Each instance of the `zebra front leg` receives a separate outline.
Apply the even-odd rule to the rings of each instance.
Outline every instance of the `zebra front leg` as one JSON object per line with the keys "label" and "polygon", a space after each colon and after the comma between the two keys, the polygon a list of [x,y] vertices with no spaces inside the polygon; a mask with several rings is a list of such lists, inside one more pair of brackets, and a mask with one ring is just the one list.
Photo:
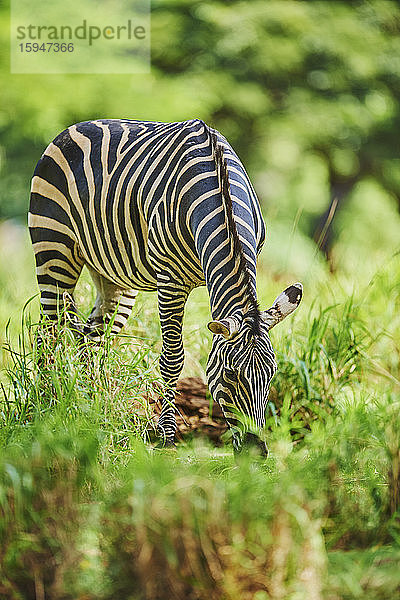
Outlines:
{"label": "zebra front leg", "polygon": [[166,384],[166,390],[162,402],[162,409],[158,424],[158,431],[162,439],[162,446],[174,445],[176,427],[175,404],[175,394],[176,384],[182,370],[184,362],[184,352],[182,336],[182,326],[184,309],[189,290],[178,288],[174,285],[168,286],[164,283],[162,287],[158,287],[158,299],[159,311],[162,334],[162,349],[159,362],[161,374]]}

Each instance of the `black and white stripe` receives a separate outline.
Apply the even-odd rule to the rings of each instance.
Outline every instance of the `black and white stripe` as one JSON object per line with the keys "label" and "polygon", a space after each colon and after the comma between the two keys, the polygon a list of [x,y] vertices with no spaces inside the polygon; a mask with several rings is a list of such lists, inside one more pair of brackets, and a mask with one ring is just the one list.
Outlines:
{"label": "black and white stripe", "polygon": [[73,125],[61,133],[46,149],[36,167],[32,181],[29,226],[36,259],[37,275],[43,311],[51,319],[57,319],[57,309],[64,294],[72,295],[83,266],[87,266],[97,289],[96,303],[86,323],[76,327],[90,338],[100,340],[104,326],[113,316],[112,331],[119,332],[129,316],[138,290],[157,290],[163,342],[159,369],[168,386],[158,428],[167,441],[173,441],[175,431],[174,388],[183,366],[182,321],[187,296],[194,287],[207,284],[213,320],[209,326],[214,335],[207,371],[210,389],[214,397],[222,406],[230,423],[231,405],[252,419],[257,427],[263,427],[269,384],[276,367],[268,329],[297,307],[301,297],[300,284],[288,289],[269,311],[259,312],[256,296],[256,258],[265,239],[265,228],[257,198],[242,164],[226,140],[199,119],[174,123],[144,122],[125,120],[97,120]]}

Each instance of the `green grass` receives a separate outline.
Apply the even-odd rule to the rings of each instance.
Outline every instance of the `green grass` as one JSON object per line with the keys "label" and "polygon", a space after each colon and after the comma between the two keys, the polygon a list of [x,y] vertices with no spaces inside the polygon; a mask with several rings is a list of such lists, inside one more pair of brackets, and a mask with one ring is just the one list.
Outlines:
{"label": "green grass", "polygon": [[[124,335],[98,349],[78,347],[68,329],[61,327],[36,348],[37,297],[22,309],[35,290],[30,249],[22,241],[10,272],[1,267],[0,278],[7,292],[0,298],[0,314],[3,339],[0,414],[0,597],[7,599],[184,599],[246,600],[353,599],[390,600],[400,597],[400,532],[399,521],[400,489],[400,255],[376,265],[374,276],[319,273],[317,280],[307,266],[304,298],[300,310],[271,332],[279,367],[273,385],[265,435],[270,451],[268,461],[250,453],[235,461],[230,446],[215,449],[204,440],[185,440],[174,453],[152,451],[153,417],[147,399],[161,385],[156,361],[161,347],[155,295],[141,294]],[[208,306],[206,290],[197,290],[190,300],[185,319],[186,375],[203,376],[211,337],[207,330]],[[259,297],[263,308],[293,279],[290,275],[277,276],[266,262],[260,264]],[[85,275],[76,294],[83,312],[87,314],[94,297]]]}

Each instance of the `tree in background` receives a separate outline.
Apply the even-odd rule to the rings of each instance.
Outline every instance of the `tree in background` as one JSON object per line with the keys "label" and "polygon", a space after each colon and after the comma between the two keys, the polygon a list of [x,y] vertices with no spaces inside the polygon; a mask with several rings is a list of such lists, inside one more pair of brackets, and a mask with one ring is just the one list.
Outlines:
{"label": "tree in background", "polygon": [[[36,160],[49,140],[72,122],[99,117],[120,117],[156,120],[180,120],[198,116],[216,127],[229,139],[248,168],[268,216],[292,227],[294,218],[303,233],[315,239],[328,257],[337,231],[332,218],[364,181],[373,186],[388,205],[395,199],[400,208],[400,162],[398,136],[400,121],[400,8],[397,2],[381,0],[351,2],[239,1],[154,0],[152,4],[152,71],[150,76],[10,75],[0,93],[0,135],[1,159],[0,212],[2,217],[23,215],[26,211],[30,176]],[[1,14],[1,30],[5,38],[7,13]],[[3,69],[8,70],[7,57],[2,56]]]}
{"label": "tree in background", "polygon": [[[400,126],[400,9],[398,3],[382,1],[358,2],[264,2],[195,3],[172,0],[160,3],[154,14],[153,64],[163,75],[173,79],[185,78],[203,97],[209,120],[225,132],[244,160],[255,172],[264,174],[265,190],[261,189],[261,195],[266,202],[270,196],[282,202],[280,212],[293,214],[293,206],[303,206],[309,218],[303,221],[309,235],[314,235],[327,255],[332,244],[332,229],[328,223],[357,183],[370,177],[396,198],[400,209],[400,160],[398,137]],[[320,190],[321,199],[300,197],[304,170],[312,171],[328,185]],[[281,195],[270,188],[282,187]]]}

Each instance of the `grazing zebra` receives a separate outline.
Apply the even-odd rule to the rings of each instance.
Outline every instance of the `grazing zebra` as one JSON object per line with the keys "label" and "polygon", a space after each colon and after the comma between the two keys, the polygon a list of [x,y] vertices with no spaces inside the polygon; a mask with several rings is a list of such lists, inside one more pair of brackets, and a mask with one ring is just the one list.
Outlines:
{"label": "grazing zebra", "polygon": [[97,290],[95,305],[86,323],[75,323],[81,334],[96,340],[101,338],[105,326],[113,316],[112,331],[117,333],[128,319],[138,290],[157,290],[162,336],[160,372],[167,385],[158,428],[165,444],[173,444],[176,427],[174,402],[175,386],[183,366],[182,320],[188,294],[199,285],[207,285],[213,321],[207,325],[214,335],[207,368],[208,384],[213,397],[221,406],[234,434],[234,446],[239,447],[248,420],[257,428],[263,428],[270,382],[277,368],[268,331],[298,306],[302,295],[301,283],[288,287],[267,311],[259,311],[256,295],[256,259],[265,239],[265,227],[256,195],[241,162],[223,136],[199,119],[170,123],[123,120],[98,120],[71,125],[51,142],[38,162],[32,180],[29,225],[36,261],[36,270],[43,313],[51,319],[56,320],[59,305],[65,293],[72,295],[83,266],[87,266]]}

